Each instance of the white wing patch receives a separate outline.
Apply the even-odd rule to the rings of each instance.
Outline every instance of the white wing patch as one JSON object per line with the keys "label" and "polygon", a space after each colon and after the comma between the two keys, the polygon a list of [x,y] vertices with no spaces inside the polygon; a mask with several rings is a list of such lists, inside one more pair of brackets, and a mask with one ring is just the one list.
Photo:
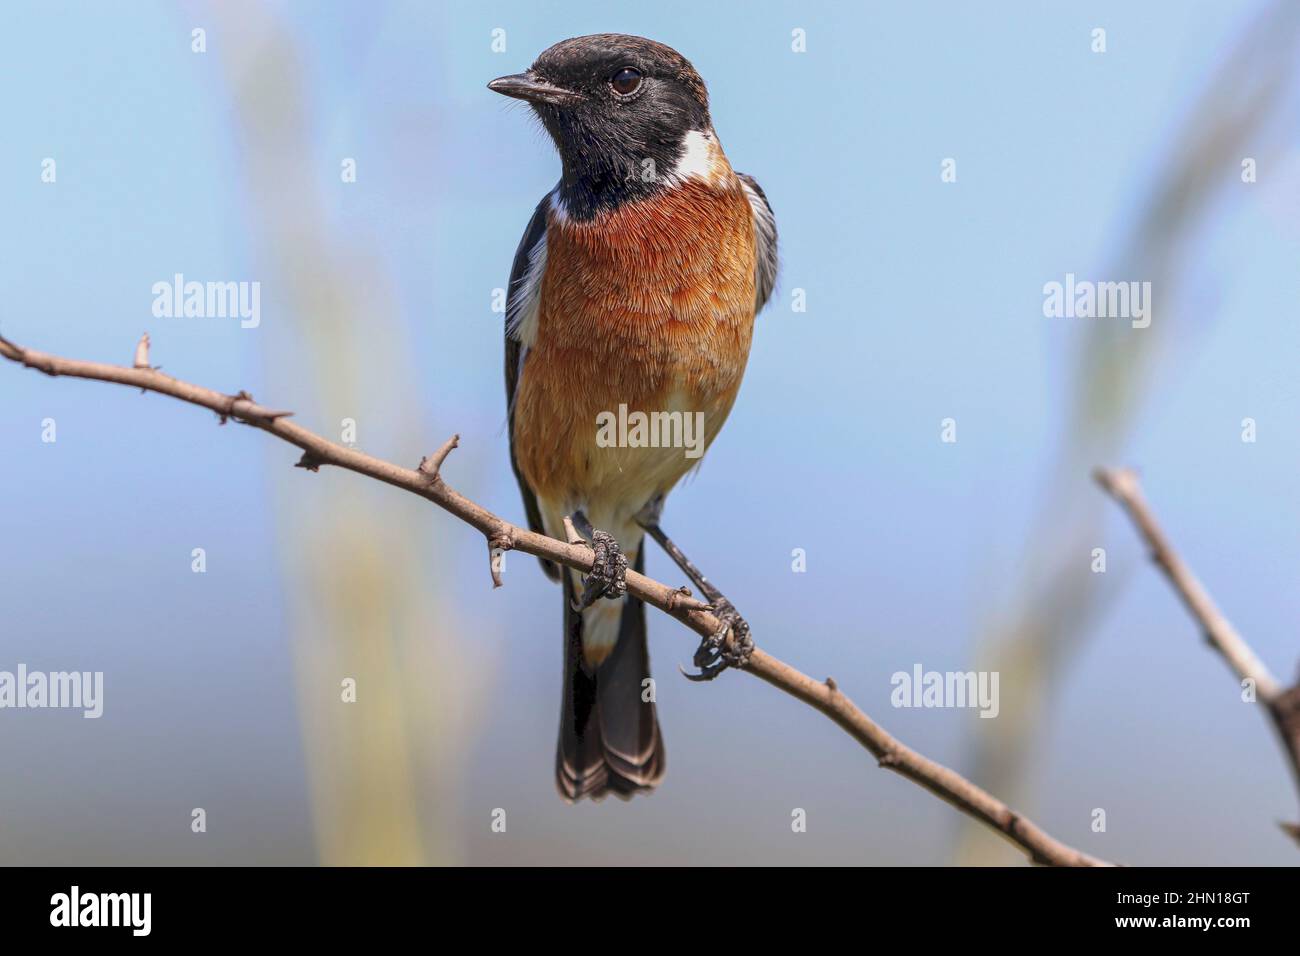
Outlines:
{"label": "white wing patch", "polygon": [[767,201],[751,178],[742,174],[739,178],[749,201],[753,215],[756,258],[756,297],[755,312],[760,311],[769,299],[774,287],[778,269],[777,232],[774,215]]}
{"label": "white wing patch", "polygon": [[543,277],[547,256],[547,244],[545,232],[529,251],[527,268],[516,290],[511,290],[512,295],[506,321],[506,334],[521,344],[520,361],[522,366],[524,355],[536,340]]}

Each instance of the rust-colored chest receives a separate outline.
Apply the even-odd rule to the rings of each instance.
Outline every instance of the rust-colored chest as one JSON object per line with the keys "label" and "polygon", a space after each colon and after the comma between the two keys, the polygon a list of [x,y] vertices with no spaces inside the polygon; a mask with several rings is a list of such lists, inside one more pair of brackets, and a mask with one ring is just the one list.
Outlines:
{"label": "rust-colored chest", "polygon": [[652,412],[676,409],[704,412],[710,439],[721,426],[739,388],[750,347],[754,316],[755,264],[753,221],[749,201],[729,168],[711,180],[688,179],[643,202],[629,204],[583,223],[552,212],[548,218],[546,260],[536,324],[515,396],[514,441],[516,458],[530,485],[540,494],[568,494],[590,469],[598,414],[626,405],[632,411]]}

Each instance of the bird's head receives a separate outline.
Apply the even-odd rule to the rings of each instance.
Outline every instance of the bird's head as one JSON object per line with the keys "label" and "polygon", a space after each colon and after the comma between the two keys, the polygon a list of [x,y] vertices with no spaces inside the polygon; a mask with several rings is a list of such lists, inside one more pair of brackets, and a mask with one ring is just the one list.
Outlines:
{"label": "bird's head", "polygon": [[488,85],[490,90],[528,102],[554,141],[564,167],[563,189],[591,195],[573,197],[599,206],[648,193],[675,170],[692,147],[691,134],[711,136],[707,91],[699,75],[684,57],[666,45],[643,38],[616,34],[603,34],[566,39],[543,52],[526,72],[493,79]]}

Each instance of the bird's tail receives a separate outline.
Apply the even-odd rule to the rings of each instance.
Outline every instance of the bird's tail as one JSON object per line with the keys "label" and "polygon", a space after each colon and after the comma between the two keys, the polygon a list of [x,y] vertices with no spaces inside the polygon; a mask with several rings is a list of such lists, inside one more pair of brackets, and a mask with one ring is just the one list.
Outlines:
{"label": "bird's tail", "polygon": [[[665,772],[665,755],[651,685],[643,684],[649,676],[646,613],[643,603],[629,594],[624,600],[616,645],[598,666],[586,663],[582,653],[583,614],[571,608],[576,593],[572,574],[563,573],[565,664],[562,707],[556,763],[556,784],[562,796],[571,803],[586,796],[598,800],[611,792],[623,799],[658,786]],[[643,547],[634,562],[637,571],[644,570]]]}

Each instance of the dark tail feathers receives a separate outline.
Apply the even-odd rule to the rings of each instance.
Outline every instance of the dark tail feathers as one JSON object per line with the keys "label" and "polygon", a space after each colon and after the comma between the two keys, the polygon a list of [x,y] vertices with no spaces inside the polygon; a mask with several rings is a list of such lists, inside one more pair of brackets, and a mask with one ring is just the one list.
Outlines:
{"label": "dark tail feathers", "polygon": [[[584,662],[582,654],[582,615],[571,609],[575,591],[567,569],[563,571],[565,662],[563,697],[556,765],[556,784],[562,796],[571,803],[586,796],[598,801],[611,792],[623,799],[658,786],[666,769],[665,754],[654,702],[643,700],[643,680],[649,676],[646,612],[643,602],[628,595],[621,617],[617,646],[594,671]],[[643,548],[636,562],[636,571],[644,570]]]}

